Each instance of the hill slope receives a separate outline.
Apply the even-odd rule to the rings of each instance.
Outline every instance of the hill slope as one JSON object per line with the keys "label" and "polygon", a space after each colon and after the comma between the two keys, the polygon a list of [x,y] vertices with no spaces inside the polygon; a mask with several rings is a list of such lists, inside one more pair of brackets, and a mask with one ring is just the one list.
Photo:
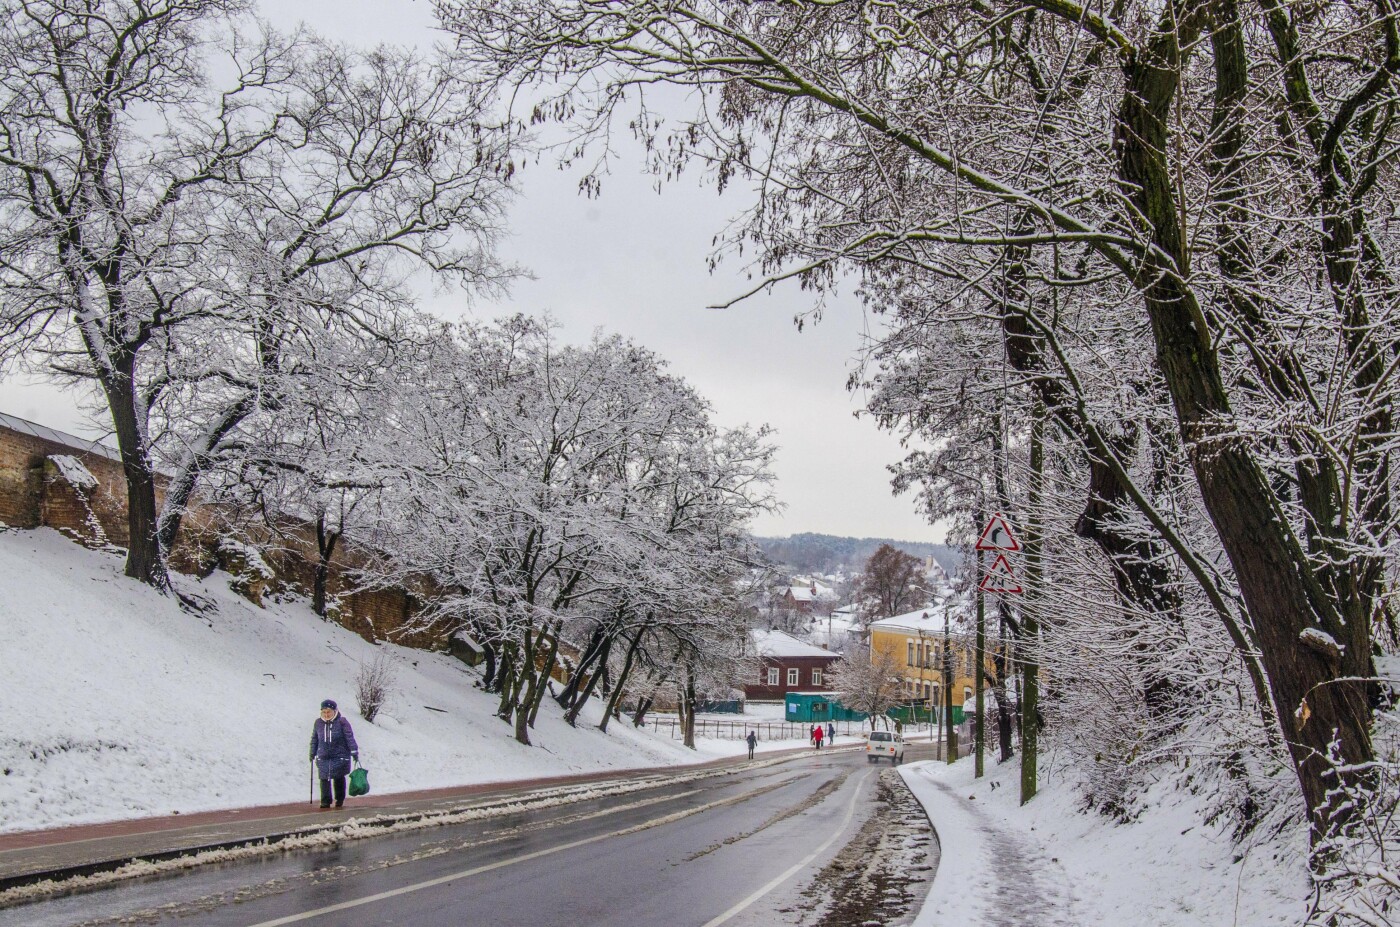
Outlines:
{"label": "hill slope", "polygon": [[[82,548],[47,528],[34,531],[0,530],[0,719],[0,831],[302,800],[308,794],[310,732],[320,700],[334,697],[352,723],[377,793],[615,768],[658,766],[707,759],[671,741],[616,723],[606,735],[589,726],[569,728],[549,698],[541,708],[534,748],[517,744],[507,726],[493,716],[496,698],[472,687],[478,673],[446,655],[368,643],[338,625],[320,620],[302,603],[271,604],[260,609],[229,591],[225,573],[201,581],[180,577],[181,588],[212,600],[217,607],[204,617],[182,611],[174,600],[123,577],[120,557]],[[352,683],[360,663],[386,651],[396,657],[399,693],[371,725],[356,712]],[[712,743],[708,749],[733,754],[738,744]]]}
{"label": "hill slope", "polygon": [[962,555],[958,549],[942,544],[878,538],[860,538],[808,533],[801,533],[783,538],[756,537],[755,541],[769,558],[803,572],[834,573],[841,569],[849,573],[860,572],[871,555],[884,543],[921,558],[931,556],[950,574],[957,569]]}

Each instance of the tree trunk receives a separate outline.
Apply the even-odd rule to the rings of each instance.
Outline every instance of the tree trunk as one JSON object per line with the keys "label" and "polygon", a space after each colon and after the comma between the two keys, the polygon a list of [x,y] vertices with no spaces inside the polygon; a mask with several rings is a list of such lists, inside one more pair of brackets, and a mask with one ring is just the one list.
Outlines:
{"label": "tree trunk", "polygon": [[696,749],[695,738],[695,730],[696,692],[694,676],[687,668],[682,700],[684,707],[683,723],[684,733],[684,745],[692,750]]}
{"label": "tree trunk", "polygon": [[316,537],[318,556],[313,579],[313,593],[312,604],[314,613],[325,619],[326,609],[327,589],[331,560],[340,536],[340,532],[327,529],[324,513],[318,516],[316,524]]}
{"label": "tree trunk", "polygon": [[124,355],[113,359],[113,371],[102,376],[101,383],[111,414],[126,483],[128,528],[125,575],[164,591],[171,587],[164,554],[160,547],[154,473],[146,440],[146,421],[135,392],[134,357]]}
{"label": "tree trunk", "polygon": [[576,694],[566,716],[566,721],[572,726],[576,725],[578,716],[600,681],[602,674],[602,667],[606,665],[609,658],[613,638],[609,636],[604,641],[592,665],[593,671],[590,675],[581,693]]}
{"label": "tree trunk", "polygon": [[645,717],[653,702],[652,696],[648,695],[639,699],[637,708],[633,715],[632,720],[634,727],[641,727],[645,722]]}
{"label": "tree trunk", "polygon": [[516,740],[523,745],[530,745],[528,731],[529,709],[540,685],[540,677],[535,664],[536,648],[539,641],[532,628],[526,627],[523,632],[521,650],[512,697],[508,710],[512,713]]}
{"label": "tree trunk", "polygon": [[497,659],[495,647],[487,641],[482,641],[482,649],[485,666],[483,672],[482,686],[485,691],[490,692],[494,691],[497,678]]}
{"label": "tree trunk", "polygon": [[1043,488],[1045,415],[1038,397],[1033,399],[1029,455],[1028,513],[1025,552],[1027,587],[1022,609],[1016,657],[1021,669],[1022,687],[1019,708],[1019,725],[1021,740],[1020,803],[1024,804],[1034,798],[1038,790],[1039,633],[1040,629],[1037,613],[1039,605],[1038,593],[1042,577],[1041,562],[1042,547],[1041,506]]}
{"label": "tree trunk", "polygon": [[167,485],[164,499],[157,521],[157,531],[160,548],[166,556],[174,547],[188,506],[193,497],[201,469],[219,443],[257,407],[258,393],[250,392],[225,408],[217,420],[209,423],[199,436],[199,443],[186,448],[184,455]]}
{"label": "tree trunk", "polygon": [[626,682],[632,670],[634,660],[641,639],[646,629],[640,627],[630,643],[612,693],[607,703],[599,727],[601,731],[606,732],[610,720],[617,712],[625,687]]}
{"label": "tree trunk", "polygon": [[[603,647],[607,636],[601,623],[594,628],[584,652],[556,700],[563,709],[572,709],[579,691],[582,679],[586,674],[593,678],[589,671]],[[576,716],[575,712],[570,716]]]}
{"label": "tree trunk", "polygon": [[534,728],[539,708],[545,693],[557,660],[562,622],[556,622],[552,632],[551,644],[544,663],[543,671],[538,677],[539,683],[529,704],[528,726]]}
{"label": "tree trunk", "polygon": [[[1154,36],[1126,69],[1127,83],[1115,133],[1123,191],[1146,220],[1152,246],[1138,276],[1156,346],[1158,364],[1171,395],[1183,439],[1205,505],[1232,566],[1256,633],[1261,659],[1310,816],[1314,843],[1352,818],[1357,810],[1340,786],[1363,783],[1374,757],[1370,734],[1366,684],[1348,679],[1370,668],[1369,629],[1349,625],[1337,603],[1328,599],[1259,465],[1238,436],[1208,324],[1191,287],[1187,245],[1182,239],[1167,160],[1167,119],[1183,65],[1181,48],[1195,43],[1202,27],[1202,5],[1171,6]],[[1347,646],[1341,658],[1306,645],[1300,636],[1310,628],[1340,641],[1367,640],[1364,648]],[[1334,738],[1341,770],[1329,763]]]}

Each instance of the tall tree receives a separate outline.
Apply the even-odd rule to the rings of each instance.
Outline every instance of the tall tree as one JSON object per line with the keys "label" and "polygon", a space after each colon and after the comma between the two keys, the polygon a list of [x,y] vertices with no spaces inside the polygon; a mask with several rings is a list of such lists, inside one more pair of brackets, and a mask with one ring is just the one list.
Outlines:
{"label": "tall tree", "polygon": [[933,584],[929,581],[923,561],[888,544],[882,544],[869,559],[856,585],[855,595],[863,620],[868,621],[901,614],[926,604],[934,591]]}
{"label": "tall tree", "polygon": [[[397,51],[359,52],[298,33],[283,37],[251,25],[239,0],[21,0],[0,13],[0,288],[0,349],[41,368],[95,381],[106,401],[126,476],[129,519],[127,575],[162,588],[167,584],[165,560],[201,472],[226,439],[258,408],[277,404],[318,359],[315,344],[328,328],[380,336],[405,306],[404,276],[417,267],[473,287],[493,284],[505,274],[489,253],[509,174],[503,134],[492,131],[469,86],[429,60]],[[156,470],[170,473],[162,504],[157,509]]]}
{"label": "tall tree", "polygon": [[[1039,377],[1067,388],[1044,398],[1048,414],[1069,423],[1103,472],[1097,501],[1124,505],[1101,519],[1100,531],[1140,518],[1201,591],[1252,673],[1291,760],[1316,841],[1358,813],[1337,783],[1365,786],[1374,756],[1369,730],[1374,623],[1390,626],[1385,561],[1391,534],[1389,413],[1394,394],[1378,360],[1395,338],[1394,248],[1379,223],[1396,191],[1386,152],[1393,146],[1397,25],[1385,4],[1240,7],[1204,0],[1118,5],[1109,12],[1058,0],[1015,4],[943,0],[879,5],[788,3],[668,5],[520,0],[489,5],[446,0],[443,19],[462,39],[465,56],[516,82],[587,74],[597,82],[565,81],[575,107],[541,107],[539,113],[581,114],[580,131],[600,133],[632,88],[664,81],[695,88],[704,111],[672,132],[637,119],[661,170],[704,158],[722,186],[745,172],[760,175],[759,200],[736,229],[733,246],[760,249],[764,287],[787,277],[821,289],[853,262],[877,298],[925,293],[930,305],[952,316],[1012,308],[1047,362]],[[1149,488],[1158,476],[1135,465],[1155,450],[1182,463],[1194,509],[1210,526],[1205,549],[1191,546],[1196,528],[1166,518]],[[1058,307],[1013,300],[996,282],[1008,278],[1065,295]],[[1138,569],[1168,562],[1126,547],[1119,564],[1158,587],[1166,580]]]}

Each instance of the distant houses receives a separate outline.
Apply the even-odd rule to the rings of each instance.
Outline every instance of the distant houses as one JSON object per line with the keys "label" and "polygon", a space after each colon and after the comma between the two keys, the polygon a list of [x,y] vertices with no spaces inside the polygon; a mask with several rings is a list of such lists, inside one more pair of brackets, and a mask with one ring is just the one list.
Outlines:
{"label": "distant houses", "polygon": [[784,702],[789,693],[830,693],[829,673],[831,665],[839,658],[840,654],[801,640],[783,631],[753,630],[751,636],[755,650],[761,662],[757,678],[744,683],[745,699],[752,701]]}
{"label": "distant houses", "polygon": [[952,695],[952,723],[962,723],[965,702],[974,697],[974,642],[970,635],[945,629],[944,605],[931,605],[922,609],[872,622],[869,626],[871,660],[881,653],[889,653],[900,668],[901,686],[909,701],[922,709],[941,707],[945,664],[949,672],[948,684]]}
{"label": "distant houses", "polygon": [[775,604],[779,608],[805,615],[828,615],[835,609],[840,599],[834,587],[815,579],[796,578],[779,596]]}

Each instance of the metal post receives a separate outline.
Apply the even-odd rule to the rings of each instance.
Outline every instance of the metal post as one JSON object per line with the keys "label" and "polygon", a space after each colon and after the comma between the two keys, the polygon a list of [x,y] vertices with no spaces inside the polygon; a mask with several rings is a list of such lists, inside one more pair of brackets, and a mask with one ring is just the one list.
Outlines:
{"label": "metal post", "polygon": [[976,556],[979,581],[976,604],[976,634],[974,683],[975,689],[975,726],[974,741],[975,767],[974,778],[981,778],[984,774],[984,751],[985,747],[984,712],[985,628],[985,610],[984,595],[980,587],[983,573],[983,552],[978,550]]}
{"label": "metal post", "polygon": [[949,618],[948,609],[945,604],[944,615],[944,647],[942,663],[942,669],[944,684],[943,701],[943,711],[946,717],[945,725],[946,739],[944,744],[945,760],[950,764],[956,761],[955,739],[951,713],[952,705],[951,676],[952,676],[951,653],[949,643]]}

